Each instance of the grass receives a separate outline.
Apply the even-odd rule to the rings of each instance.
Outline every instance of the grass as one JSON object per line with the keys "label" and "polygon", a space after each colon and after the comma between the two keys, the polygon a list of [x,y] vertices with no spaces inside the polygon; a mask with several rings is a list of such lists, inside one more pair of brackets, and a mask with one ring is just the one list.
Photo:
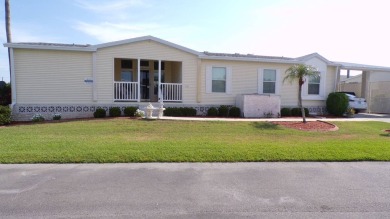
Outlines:
{"label": "grass", "polygon": [[264,122],[219,122],[169,121],[163,120],[153,121],[122,119],[97,119],[91,120],[11,126],[0,129],[0,163],[74,163],[149,162],[236,162],[261,161],[390,161],[390,138],[382,131],[390,128],[388,123],[374,122],[334,122],[341,129],[335,132],[308,132],[290,129]]}

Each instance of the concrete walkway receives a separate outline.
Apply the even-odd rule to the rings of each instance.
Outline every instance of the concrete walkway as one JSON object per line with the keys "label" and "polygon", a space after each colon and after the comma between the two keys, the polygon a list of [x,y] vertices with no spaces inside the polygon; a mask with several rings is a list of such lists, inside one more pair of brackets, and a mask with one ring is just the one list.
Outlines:
{"label": "concrete walkway", "polygon": [[[160,119],[167,120],[178,120],[201,121],[232,121],[230,122],[245,121],[253,122],[258,121],[302,121],[302,118],[210,118],[182,117],[169,117],[165,116]],[[323,117],[311,118],[307,118],[307,121],[330,121],[328,122],[335,121],[374,121],[385,122],[390,123],[390,115],[388,114],[376,114],[358,113],[360,114],[356,114],[354,118],[329,118]]]}

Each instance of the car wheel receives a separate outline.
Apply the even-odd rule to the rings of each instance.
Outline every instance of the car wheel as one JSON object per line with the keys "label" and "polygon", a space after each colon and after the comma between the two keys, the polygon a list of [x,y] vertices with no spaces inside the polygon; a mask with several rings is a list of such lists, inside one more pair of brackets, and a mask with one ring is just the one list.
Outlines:
{"label": "car wheel", "polygon": [[357,109],[353,109],[355,110],[355,114],[358,114],[359,112],[359,110]]}

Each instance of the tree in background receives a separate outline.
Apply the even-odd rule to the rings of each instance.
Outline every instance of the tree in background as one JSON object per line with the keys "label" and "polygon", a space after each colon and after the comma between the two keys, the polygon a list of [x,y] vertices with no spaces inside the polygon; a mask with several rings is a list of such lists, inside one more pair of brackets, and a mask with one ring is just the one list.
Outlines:
{"label": "tree in background", "polygon": [[285,73],[288,74],[284,77],[283,82],[288,81],[291,83],[294,81],[298,81],[299,88],[298,91],[298,105],[301,110],[303,121],[303,123],[306,123],[306,120],[304,108],[302,104],[302,86],[305,82],[307,78],[311,77],[318,78],[320,77],[320,72],[315,68],[309,65],[301,64],[296,64],[298,65],[294,65],[287,69]]}
{"label": "tree in background", "polygon": [[0,105],[4,105],[5,106],[11,104],[11,88],[10,83],[5,83],[4,81],[0,81]]}

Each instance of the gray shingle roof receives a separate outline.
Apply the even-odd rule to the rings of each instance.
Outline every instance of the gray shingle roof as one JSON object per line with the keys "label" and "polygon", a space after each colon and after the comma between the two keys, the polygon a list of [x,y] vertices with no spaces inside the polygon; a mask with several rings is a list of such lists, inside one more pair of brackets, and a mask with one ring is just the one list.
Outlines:
{"label": "gray shingle roof", "polygon": [[207,56],[227,57],[244,58],[251,58],[264,59],[281,60],[296,60],[293,58],[286,57],[280,56],[266,56],[250,54],[245,54],[233,53],[235,54],[227,53],[218,53],[208,52],[206,51],[202,53]]}
{"label": "gray shingle roof", "polygon": [[41,46],[47,46],[64,47],[80,47],[83,48],[92,46],[89,44],[72,44],[56,43],[52,43],[36,42],[21,42],[17,43],[13,43],[15,44],[24,45]]}

